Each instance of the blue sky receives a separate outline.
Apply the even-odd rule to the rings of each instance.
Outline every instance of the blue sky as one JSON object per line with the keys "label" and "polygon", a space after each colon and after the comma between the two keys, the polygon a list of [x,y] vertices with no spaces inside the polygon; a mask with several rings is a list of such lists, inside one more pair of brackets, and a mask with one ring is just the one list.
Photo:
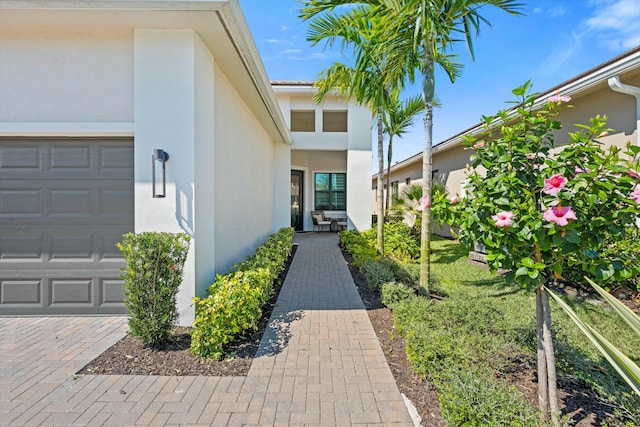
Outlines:
{"label": "blue sky", "polygon": [[[534,91],[542,92],[600,64],[640,44],[640,0],[522,0],[525,16],[513,16],[494,8],[484,8],[481,13],[492,25],[482,27],[479,37],[474,40],[475,63],[462,45],[457,48],[458,61],[465,65],[462,74],[453,85],[441,71],[436,76],[436,93],[443,105],[434,112],[433,143],[442,141],[478,123],[481,115],[489,115],[508,105],[504,103],[512,99],[511,90],[528,80],[532,80]],[[322,46],[311,47],[306,40],[307,25],[296,18],[301,4],[294,0],[239,0],[270,80],[315,80],[320,71],[343,58],[339,49],[329,50]],[[394,139],[394,161],[402,160],[421,151],[423,146],[422,116],[417,116],[412,130],[401,139]]]}

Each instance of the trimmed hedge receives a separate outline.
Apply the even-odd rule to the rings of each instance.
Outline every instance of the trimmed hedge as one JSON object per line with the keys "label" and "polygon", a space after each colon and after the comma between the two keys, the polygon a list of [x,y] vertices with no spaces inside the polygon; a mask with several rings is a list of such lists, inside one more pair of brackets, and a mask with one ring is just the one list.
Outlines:
{"label": "trimmed hedge", "polygon": [[284,265],[291,252],[295,231],[291,228],[283,228],[273,235],[263,244],[257,248],[255,254],[238,264],[227,275],[217,275],[214,283],[208,289],[206,298],[194,297],[195,309],[194,329],[191,336],[191,352],[199,356],[219,360],[223,355],[223,347],[234,339],[239,334],[247,330],[257,329],[257,324],[262,315],[262,309],[271,296],[274,281],[284,269]]}
{"label": "trimmed hedge", "polygon": [[131,335],[140,338],[144,344],[154,346],[165,342],[170,335],[170,331],[178,317],[176,298],[182,279],[184,265],[189,247],[190,237],[183,233],[174,234],[163,232],[144,232],[139,234],[129,233],[124,235],[122,242],[115,245],[120,249],[127,264],[122,274],[125,288],[125,305],[128,309],[129,319],[128,323]]}

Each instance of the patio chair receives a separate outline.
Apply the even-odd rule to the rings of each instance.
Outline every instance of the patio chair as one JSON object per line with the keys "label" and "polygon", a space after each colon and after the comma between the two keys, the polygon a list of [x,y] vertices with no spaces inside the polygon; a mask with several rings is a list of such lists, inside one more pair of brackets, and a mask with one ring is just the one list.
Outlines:
{"label": "patio chair", "polygon": [[347,226],[347,222],[346,218],[340,218],[337,223],[338,231],[346,230],[348,225]]}
{"label": "patio chair", "polygon": [[325,226],[327,227],[327,231],[330,231],[331,225],[331,220],[326,218],[323,211],[312,211],[311,213],[315,232],[317,228],[319,231],[323,231]]}

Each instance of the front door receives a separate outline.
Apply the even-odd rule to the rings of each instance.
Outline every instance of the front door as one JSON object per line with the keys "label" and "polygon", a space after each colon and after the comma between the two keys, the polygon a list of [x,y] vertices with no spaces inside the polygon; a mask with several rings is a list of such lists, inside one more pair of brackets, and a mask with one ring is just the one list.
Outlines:
{"label": "front door", "polygon": [[295,170],[291,170],[291,226],[297,231],[303,231],[304,227],[303,218],[304,220],[303,213],[304,212],[303,205],[303,187],[304,189],[303,180],[303,171]]}

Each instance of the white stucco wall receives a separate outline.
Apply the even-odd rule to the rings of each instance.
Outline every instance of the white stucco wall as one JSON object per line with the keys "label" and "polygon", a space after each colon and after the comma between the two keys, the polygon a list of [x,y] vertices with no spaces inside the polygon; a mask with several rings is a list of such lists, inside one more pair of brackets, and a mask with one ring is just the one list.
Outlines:
{"label": "white stucco wall", "polygon": [[213,196],[215,196],[215,266],[217,272],[224,273],[234,264],[242,260],[254,251],[256,246],[265,241],[274,230],[274,181],[275,167],[274,144],[248,107],[243,102],[222,71],[216,67],[215,74],[215,143]]}
{"label": "white stucco wall", "polygon": [[0,108],[0,116],[4,122],[133,122],[133,33],[127,29],[72,29],[60,27],[42,27],[1,25],[0,30]]}
{"label": "white stucco wall", "polygon": [[[370,165],[371,161],[371,114],[367,109],[352,102],[330,95],[319,105],[313,101],[313,89],[308,86],[275,86],[276,96],[287,125],[290,127],[291,110],[315,111],[315,132],[292,132],[293,143],[291,157],[291,169],[303,171],[304,175],[304,230],[311,230],[313,226],[309,216],[314,207],[314,173],[319,172],[342,172],[347,174],[347,211],[327,211],[327,215],[348,217],[349,228],[368,229],[371,225]],[[347,132],[322,132],[323,111],[340,111],[347,110]]]}
{"label": "white stucco wall", "polygon": [[[134,149],[135,163],[135,232],[150,231],[185,232],[193,235],[195,229],[194,198],[195,162],[194,158],[195,142],[195,53],[196,37],[192,30],[146,30],[135,30],[134,43],[135,133]],[[191,299],[195,294],[196,273],[195,268],[197,242],[193,238],[185,267],[185,274],[178,298],[181,324],[190,324],[193,318]],[[151,182],[151,158],[154,148],[168,151],[170,158],[166,165],[167,183],[167,193],[165,198],[153,198]]]}

